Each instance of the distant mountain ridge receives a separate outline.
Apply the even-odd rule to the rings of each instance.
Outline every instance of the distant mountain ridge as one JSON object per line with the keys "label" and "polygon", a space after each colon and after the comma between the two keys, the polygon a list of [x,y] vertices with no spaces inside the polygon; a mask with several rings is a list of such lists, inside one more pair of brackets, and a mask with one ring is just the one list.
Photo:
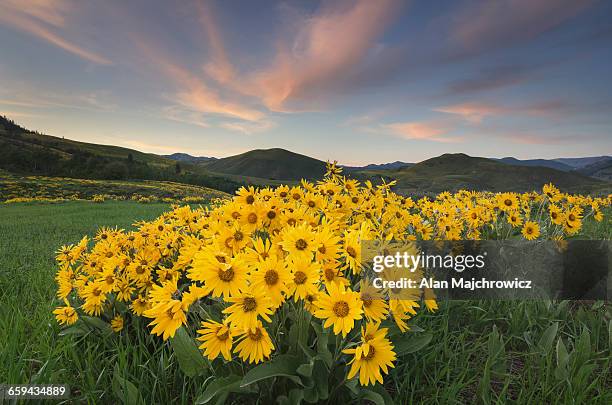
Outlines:
{"label": "distant mountain ridge", "polygon": [[570,166],[574,168],[580,168],[596,163],[600,161],[605,160],[612,158],[612,156],[603,155],[603,156],[586,157],[574,158],[557,158],[553,160]]}
{"label": "distant mountain ridge", "polygon": [[565,191],[585,193],[599,190],[607,184],[600,181],[575,172],[564,172],[552,168],[537,166],[512,166],[511,171],[508,164],[486,158],[469,156],[462,153],[453,154],[449,153],[423,161],[412,166],[394,171],[372,171],[367,173],[372,176],[382,176],[390,180],[396,180],[398,191],[409,194],[413,193],[417,194],[423,190],[428,192],[437,193],[447,190],[456,190],[460,189],[498,191],[514,191],[521,192],[526,191],[541,190],[543,185],[551,182]]}
{"label": "distant mountain ridge", "polygon": [[554,160],[540,159],[536,159],[520,160],[513,157],[506,157],[499,159],[491,159],[502,163],[519,166],[527,166],[534,167],[532,166],[547,167],[552,168],[557,170],[566,171],[570,171],[574,169],[574,167],[568,165]]}
{"label": "distant mountain ridge", "polygon": [[214,157],[195,156],[185,153],[174,153],[169,155],[160,155],[163,157],[173,160],[181,162],[187,162],[196,164],[206,162],[211,160],[215,160],[218,158]]}
{"label": "distant mountain ridge", "polygon": [[[168,180],[200,185],[231,192],[241,185],[252,184],[262,186],[282,184],[295,184],[302,179],[319,181],[325,173],[325,162],[305,155],[279,148],[252,150],[238,155],[221,158],[197,157],[182,153],[162,156],[120,147],[75,141],[29,131],[0,115],[0,168],[14,173],[98,179],[139,179]],[[445,154],[414,164],[399,161],[388,163],[346,168],[345,174],[356,179],[378,181],[382,178],[397,181],[397,191],[416,194],[464,189],[499,191],[528,191],[541,189],[542,185],[551,182],[568,192],[594,192],[608,193],[612,185],[612,157],[595,157],[555,159],[533,159],[522,161],[511,157],[497,160],[458,154]],[[592,162],[577,169],[568,169],[570,163],[575,166]],[[564,166],[546,167],[552,161]]]}
{"label": "distant mountain ridge", "polygon": [[371,170],[392,170],[399,169],[403,167],[408,167],[413,165],[416,163],[409,163],[401,161],[397,161],[393,162],[380,164],[370,164],[363,166],[342,166],[346,171]]}

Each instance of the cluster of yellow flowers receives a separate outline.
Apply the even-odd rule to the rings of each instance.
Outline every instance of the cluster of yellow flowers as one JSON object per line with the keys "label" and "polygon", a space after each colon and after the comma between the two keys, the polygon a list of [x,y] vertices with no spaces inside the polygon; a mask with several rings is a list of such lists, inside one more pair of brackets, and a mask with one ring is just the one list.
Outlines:
{"label": "cluster of yellow flowers", "polygon": [[[422,306],[433,312],[437,307],[433,291],[416,289],[410,297],[399,297],[392,291],[376,290],[365,277],[362,241],[400,241],[494,237],[557,238],[577,232],[587,214],[601,220],[601,208],[609,205],[612,199],[565,195],[549,184],[542,193],[498,194],[461,191],[454,194],[442,193],[434,199],[424,198],[415,200],[392,193],[390,184],[375,185],[341,177],[335,165],[330,165],[325,179],[316,184],[302,182],[301,186],[254,189],[242,187],[233,199],[208,208],[175,207],[152,222],[139,223],[136,231],[102,228],[95,236],[95,243],[90,250],[87,236],[76,245],[64,246],[58,251],[58,296],[66,304],[53,311],[60,323],[70,325],[77,321],[79,312],[111,320],[112,329],[119,332],[133,315],[150,318],[151,333],[167,339],[190,320],[202,321],[198,336],[204,355],[212,360],[220,356],[229,361],[234,353],[245,362],[258,363],[270,358],[279,343],[266,327],[287,310],[308,313],[345,340],[344,353],[350,356],[348,379],[358,374],[361,385],[379,382],[397,357],[387,329],[380,326],[389,319],[402,333],[408,329],[407,321]],[[221,308],[215,315],[210,309],[214,304]]]}
{"label": "cluster of yellow flowers", "polygon": [[[128,199],[124,196],[120,196],[104,194],[94,194],[91,199],[85,198],[81,198],[77,195],[62,197],[51,198],[49,197],[17,197],[8,199],[3,202],[5,204],[11,204],[28,202],[51,203],[59,203],[71,201],[90,201],[96,203],[102,203],[106,201],[125,201]],[[189,196],[181,198],[169,198],[171,197],[158,198],[154,196],[146,196],[138,194],[133,194],[129,199],[129,200],[144,204],[153,203],[158,203],[179,204],[183,203],[188,204],[200,204],[209,202],[213,200],[218,200],[219,198],[210,199],[209,197],[201,196]]]}
{"label": "cluster of yellow flowers", "polygon": [[0,170],[0,200],[6,203],[27,202],[57,202],[83,200],[98,202],[105,200],[131,200],[145,203],[152,202],[183,203],[203,203],[212,198],[219,198],[228,197],[225,193],[205,187],[165,181],[117,181],[80,179],[40,176],[18,176]]}

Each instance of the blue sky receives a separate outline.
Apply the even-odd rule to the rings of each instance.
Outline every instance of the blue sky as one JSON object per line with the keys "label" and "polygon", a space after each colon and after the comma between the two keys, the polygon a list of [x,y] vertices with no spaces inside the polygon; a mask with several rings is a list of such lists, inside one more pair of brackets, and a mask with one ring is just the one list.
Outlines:
{"label": "blue sky", "polygon": [[176,152],[222,157],[257,148],[281,147],[322,159],[336,159],[345,164],[379,163],[398,160],[418,161],[447,152],[464,152],[474,156],[544,158],[612,154],[612,81],[608,72],[612,63],[612,2],[570,0],[424,1],[176,1],[85,2],[73,0],[1,0],[0,9],[0,112],[29,127],[46,133],[89,142],[119,145],[160,154]]}

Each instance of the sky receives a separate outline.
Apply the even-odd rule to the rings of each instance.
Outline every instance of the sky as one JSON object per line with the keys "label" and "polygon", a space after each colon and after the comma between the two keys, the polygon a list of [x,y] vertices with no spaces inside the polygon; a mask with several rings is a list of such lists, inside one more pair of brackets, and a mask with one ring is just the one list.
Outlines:
{"label": "sky", "polygon": [[416,162],[445,153],[463,152],[473,156],[535,158],[594,156],[612,153],[612,1],[579,0],[413,1],[385,0],[365,1],[160,1],[0,0],[0,112],[26,127],[48,134],[88,142],[117,145],[158,154],[181,152],[199,156],[224,157],[259,148],[281,147],[317,158],[353,165],[397,161]]}

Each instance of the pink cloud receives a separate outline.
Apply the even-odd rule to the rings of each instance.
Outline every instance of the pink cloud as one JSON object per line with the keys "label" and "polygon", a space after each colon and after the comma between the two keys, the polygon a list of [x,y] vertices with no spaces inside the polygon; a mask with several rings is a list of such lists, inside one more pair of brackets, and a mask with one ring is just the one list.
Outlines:
{"label": "pink cloud", "polygon": [[[175,89],[167,98],[174,102],[176,107],[182,107],[188,111],[209,114],[213,114],[250,121],[258,121],[264,118],[264,113],[243,103],[224,97],[217,91],[209,86],[202,78],[174,62],[172,58],[162,49],[144,37],[134,35],[132,39],[140,51],[151,64],[162,73]],[[175,107],[173,113],[177,112]]]}
{"label": "pink cloud", "polygon": [[479,103],[461,103],[463,104],[450,105],[450,106],[435,108],[434,111],[442,112],[459,116],[468,121],[474,123],[479,123],[486,117],[499,114],[507,110],[506,109],[498,106]]}
{"label": "pink cloud", "polygon": [[223,84],[230,84],[231,80],[235,78],[236,74],[235,68],[230,61],[225,48],[221,33],[214,17],[214,13],[211,4],[202,2],[197,4],[198,17],[207,37],[210,48],[210,62],[206,63],[203,68],[207,75],[214,80]]}
{"label": "pink cloud", "polygon": [[418,140],[424,140],[437,142],[450,143],[460,142],[462,138],[453,137],[449,139],[449,128],[444,124],[437,122],[398,122],[396,123],[386,124],[382,126],[394,135],[405,139]]}
{"label": "pink cloud", "polygon": [[83,59],[97,64],[106,65],[113,64],[109,59],[97,53],[64,38],[54,31],[65,27],[66,19],[66,15],[72,6],[65,1],[57,1],[37,0],[30,2],[26,2],[11,0],[0,3],[0,23],[7,25],[34,36]]}
{"label": "pink cloud", "polygon": [[568,109],[568,105],[564,101],[558,100],[550,100],[526,105],[512,106],[507,106],[489,103],[485,103],[469,102],[435,108],[434,111],[441,112],[458,116],[467,121],[473,123],[481,123],[485,118],[493,116],[510,115],[523,115],[547,117],[559,115]]}
{"label": "pink cloud", "polygon": [[379,0],[375,1],[363,0],[349,3],[327,3],[312,16],[297,23],[297,33],[292,42],[280,41],[275,59],[271,65],[255,74],[247,80],[248,91],[261,96],[264,104],[270,109],[276,111],[292,110],[294,102],[306,102],[306,108],[312,108],[314,103],[308,103],[308,98],[315,92],[322,92],[335,85],[364,60],[382,34],[395,16],[399,1],[395,0]]}

